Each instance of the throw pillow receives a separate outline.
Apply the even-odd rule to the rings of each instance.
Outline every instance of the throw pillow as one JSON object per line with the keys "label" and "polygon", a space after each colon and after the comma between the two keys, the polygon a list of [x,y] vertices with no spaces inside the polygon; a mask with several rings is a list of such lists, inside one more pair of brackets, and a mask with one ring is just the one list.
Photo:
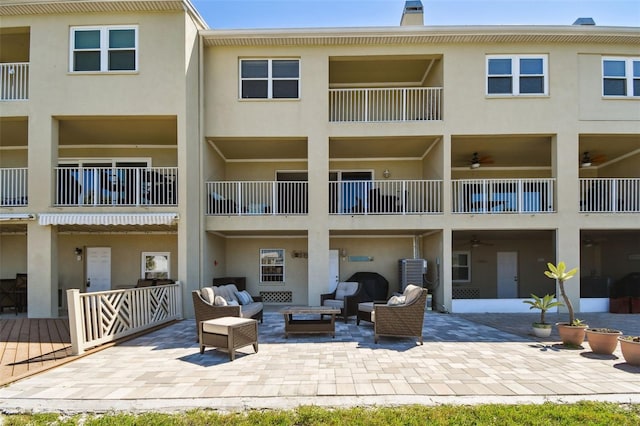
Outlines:
{"label": "throw pillow", "polygon": [[226,300],[221,296],[216,296],[215,299],[215,306],[227,306],[228,304]]}
{"label": "throw pillow", "polygon": [[236,296],[238,300],[241,305],[247,305],[254,302],[253,299],[249,293],[245,290],[239,292],[238,293],[237,291]]}
{"label": "throw pillow", "polygon": [[209,305],[213,305],[215,302],[215,297],[213,288],[209,287],[206,287],[201,289],[201,295],[204,301],[208,303]]}
{"label": "throw pillow", "polygon": [[405,296],[393,296],[388,300],[387,305],[392,306],[401,305],[405,304],[406,298]]}

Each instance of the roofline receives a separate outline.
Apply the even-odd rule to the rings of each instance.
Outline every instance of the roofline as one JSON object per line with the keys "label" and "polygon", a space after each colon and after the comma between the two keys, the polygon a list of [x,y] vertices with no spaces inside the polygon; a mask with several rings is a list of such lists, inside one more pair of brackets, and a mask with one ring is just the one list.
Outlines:
{"label": "roofline", "polygon": [[501,25],[497,26],[478,26],[368,27],[316,28],[204,30],[200,32],[207,46],[221,46],[244,45],[248,46],[271,45],[391,44],[427,43],[502,42],[560,42],[564,43],[577,42],[636,44],[640,45],[640,27],[590,27],[569,25],[563,26],[534,26]]}
{"label": "roofline", "polygon": [[201,31],[209,29],[207,23],[189,0],[2,0],[0,7],[0,16],[41,15],[74,13],[153,11],[185,11],[193,20]]}

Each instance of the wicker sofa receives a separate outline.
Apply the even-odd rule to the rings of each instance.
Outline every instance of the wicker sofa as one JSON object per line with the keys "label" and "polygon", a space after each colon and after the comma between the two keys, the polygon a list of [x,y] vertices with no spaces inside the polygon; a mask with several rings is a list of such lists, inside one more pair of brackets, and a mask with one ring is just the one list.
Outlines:
{"label": "wicker sofa", "polygon": [[[201,321],[223,317],[236,317],[251,318],[263,322],[263,305],[261,296],[251,296],[253,302],[246,304],[240,304],[237,294],[245,289],[239,290],[235,284],[227,284],[225,285],[215,286],[192,291],[192,295],[196,322],[196,332],[199,332],[198,326]],[[216,295],[223,298],[226,305],[215,304]]]}

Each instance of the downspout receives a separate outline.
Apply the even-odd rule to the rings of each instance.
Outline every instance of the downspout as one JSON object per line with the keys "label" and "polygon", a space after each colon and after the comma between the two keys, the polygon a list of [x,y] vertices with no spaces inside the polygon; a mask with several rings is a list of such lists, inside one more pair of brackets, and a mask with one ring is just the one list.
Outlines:
{"label": "downspout", "polygon": [[204,168],[203,142],[204,128],[204,98],[203,94],[204,80],[203,36],[201,34],[199,29],[198,32],[198,107],[198,142],[200,155],[199,156],[199,181],[198,186],[200,190],[201,199],[199,217],[200,217],[199,226],[200,230],[199,235],[200,260],[199,265],[199,287],[202,285],[204,276],[204,267],[206,261],[205,257],[205,225],[206,219],[202,210],[206,202],[201,197],[205,197],[203,172]]}

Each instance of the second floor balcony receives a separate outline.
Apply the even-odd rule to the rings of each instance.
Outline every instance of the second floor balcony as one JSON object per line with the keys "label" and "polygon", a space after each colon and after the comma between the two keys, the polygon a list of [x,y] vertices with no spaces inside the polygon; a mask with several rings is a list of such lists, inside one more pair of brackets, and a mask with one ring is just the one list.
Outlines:
{"label": "second floor balcony", "polygon": [[461,179],[452,181],[452,213],[494,214],[513,213],[548,213],[555,212],[554,198],[555,178],[524,178],[522,179]]}
{"label": "second floor balcony", "polygon": [[178,167],[55,167],[55,206],[78,206],[82,207],[105,206],[174,206],[178,204],[177,182]]}
{"label": "second floor balcony", "polygon": [[16,63],[0,63],[0,101],[4,101],[29,100],[29,63],[23,62]]}
{"label": "second floor balcony", "polygon": [[417,88],[359,88],[329,89],[329,122],[397,122],[420,121],[431,121],[442,120],[442,87],[421,87]]}
{"label": "second floor balcony", "polygon": [[235,216],[250,215],[304,215],[308,213],[308,183],[303,181],[218,181],[216,182],[206,182],[206,192],[208,196],[206,208],[206,215],[231,215]]}
{"label": "second floor balcony", "polygon": [[580,192],[581,196],[580,205],[580,212],[585,213],[640,213],[640,178],[580,178]]}
{"label": "second floor balcony", "polygon": [[15,207],[26,206],[28,203],[27,168],[0,168],[0,207]]}

